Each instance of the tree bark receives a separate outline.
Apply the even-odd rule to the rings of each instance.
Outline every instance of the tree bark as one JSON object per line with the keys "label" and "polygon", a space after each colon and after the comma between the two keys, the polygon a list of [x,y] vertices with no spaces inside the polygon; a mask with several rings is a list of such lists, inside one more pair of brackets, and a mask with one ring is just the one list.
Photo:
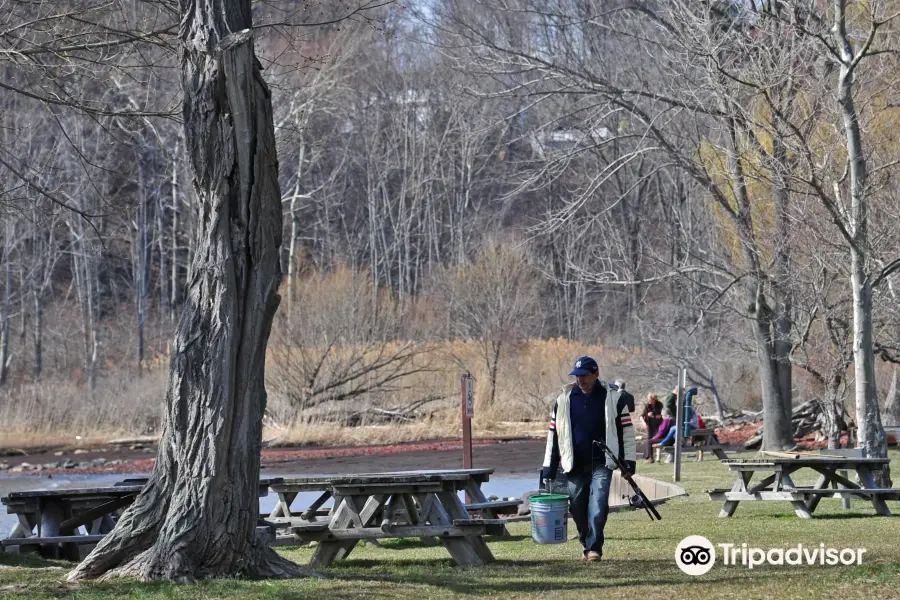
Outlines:
{"label": "tree bark", "polygon": [[720,424],[725,422],[724,407],[722,401],[717,388],[714,381],[714,379],[711,375],[709,379],[710,384],[710,388],[713,396],[714,404],[717,416]]}
{"label": "tree bark", "polygon": [[10,224],[6,224],[6,240],[4,256],[5,260],[5,273],[4,277],[5,285],[5,292],[4,297],[0,306],[0,386],[4,385],[7,379],[9,358],[9,349],[11,301],[12,275],[11,264],[12,242],[12,234]]}
{"label": "tree bark", "polygon": [[32,335],[34,359],[33,366],[33,376],[35,381],[40,379],[42,371],[42,356],[43,294],[48,272],[52,272],[51,259],[52,234],[48,233],[46,239],[44,233],[40,228],[41,221],[39,217],[37,205],[35,205],[32,213],[31,228],[31,274],[30,278],[31,298],[33,306]]}
{"label": "tree bark", "polygon": [[216,576],[287,577],[306,575],[307,571],[283,558],[257,538],[259,457],[266,392],[264,382],[265,350],[278,302],[282,221],[270,92],[260,73],[252,39],[250,0],[182,0],[181,40],[185,130],[200,210],[197,242],[184,307],[176,332],[170,368],[164,425],[155,468],[145,488],[114,529],[67,578],[71,580],[117,576],[190,582]]}
{"label": "tree bark", "polygon": [[833,379],[826,388],[824,399],[821,403],[822,419],[823,421],[821,430],[827,436],[828,444],[828,449],[838,449],[842,447],[841,439],[843,416],[843,410],[837,383]]}
{"label": "tree bark", "polygon": [[155,208],[157,239],[157,245],[159,256],[159,272],[160,310],[159,314],[164,315],[169,314],[169,308],[168,277],[166,260],[167,250],[165,243],[165,225],[163,219],[164,210],[162,193],[159,193],[156,198],[157,202]]}
{"label": "tree bark", "polygon": [[790,228],[791,218],[789,212],[789,186],[782,170],[789,160],[787,151],[782,140],[777,136],[772,136],[773,158],[771,162],[773,214],[776,235],[775,239],[772,266],[774,280],[772,294],[775,303],[773,329],[774,336],[773,351],[784,418],[789,421],[792,414],[792,388],[793,388],[791,355],[793,348],[792,332],[793,326],[791,297],[787,290],[790,276]]}
{"label": "tree bark", "polygon": [[178,265],[178,225],[179,199],[178,165],[180,156],[178,143],[176,143],[173,155],[174,159],[172,165],[172,210],[171,233],[171,278],[170,291],[169,312],[170,319],[174,320],[176,311],[176,306],[178,299],[178,283],[177,279]]}

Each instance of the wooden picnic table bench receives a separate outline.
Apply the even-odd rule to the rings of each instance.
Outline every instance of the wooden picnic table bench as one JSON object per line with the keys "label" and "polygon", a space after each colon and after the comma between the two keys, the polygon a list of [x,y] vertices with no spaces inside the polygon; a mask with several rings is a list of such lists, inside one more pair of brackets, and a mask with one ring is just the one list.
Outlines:
{"label": "wooden picnic table bench", "polygon": [[[272,490],[278,495],[278,501],[269,515],[267,520],[299,520],[300,522],[313,521],[318,518],[330,516],[331,510],[321,508],[332,498],[329,482],[335,475],[321,476],[288,480],[279,485],[273,486]],[[464,491],[468,499],[465,506],[468,511],[478,513],[487,518],[496,518],[500,515],[515,511],[521,500],[489,500],[481,489],[481,485],[488,480],[494,469],[487,469],[428,470],[395,472],[390,475],[423,474],[443,474],[447,477],[465,481]],[[300,492],[320,492],[320,496],[300,513],[291,507]],[[384,473],[357,474],[361,477],[384,475]],[[400,508],[395,512],[402,513],[404,509]]]}
{"label": "wooden picnic table bench", "polygon": [[[772,501],[789,502],[793,507],[796,515],[802,518],[811,518],[822,497],[837,497],[845,499],[851,497],[863,498],[871,502],[877,514],[885,516],[892,516],[885,500],[894,500],[900,497],[900,489],[878,487],[875,483],[870,469],[890,463],[888,458],[866,458],[861,456],[795,455],[791,456],[772,456],[755,459],[728,459],[720,461],[737,477],[731,489],[711,489],[705,491],[711,500],[725,501],[719,517],[732,517],[740,501]],[[813,486],[796,486],[791,475],[802,469],[810,469],[820,474]],[[845,474],[851,470],[857,473],[862,486],[850,481]],[[756,473],[764,475],[762,480],[750,484]]]}
{"label": "wooden picnic table bench", "polygon": [[[489,516],[490,512],[501,508],[486,500],[479,486],[490,477],[494,469],[458,469],[339,475],[328,475],[286,479],[270,488],[279,495],[279,501],[267,520],[272,522],[287,521],[293,538],[289,543],[319,542],[310,563],[314,567],[329,566],[334,560],[346,558],[360,541],[390,538],[410,538],[437,539],[447,550],[456,563],[462,565],[481,565],[495,560],[482,536],[504,533],[506,521]],[[299,492],[320,492],[319,497],[304,510],[291,508]],[[475,504],[482,504],[480,510],[487,518],[474,520],[459,496],[459,492],[466,492]],[[334,503],[327,515],[323,515],[322,506],[333,497]]]}
{"label": "wooden picnic table bench", "polygon": [[[82,553],[88,550],[113,529],[121,513],[133,503],[149,478],[141,476],[124,480],[110,486],[87,488],[37,490],[14,492],[0,499],[7,507],[7,513],[16,515],[17,521],[7,539],[0,540],[0,546],[9,551],[36,550],[43,556],[50,558],[65,558],[71,560],[80,560]],[[269,485],[280,482],[282,478],[264,478],[259,481],[258,493],[261,497],[267,495]]]}
{"label": "wooden picnic table bench", "polygon": [[16,515],[18,521],[8,537],[0,542],[7,550],[20,550],[27,546],[37,546],[38,553],[49,558],[66,558],[70,560],[80,560],[80,545],[95,543],[114,528],[116,520],[123,510],[132,503],[143,486],[130,485],[92,488],[44,490],[13,492],[1,500],[7,507],[7,513]]}

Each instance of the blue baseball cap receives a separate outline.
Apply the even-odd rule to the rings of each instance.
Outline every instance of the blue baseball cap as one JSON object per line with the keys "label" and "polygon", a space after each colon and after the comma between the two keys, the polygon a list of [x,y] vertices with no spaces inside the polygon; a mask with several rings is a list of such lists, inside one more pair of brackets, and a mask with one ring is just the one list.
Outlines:
{"label": "blue baseball cap", "polygon": [[570,375],[586,375],[592,373],[597,373],[599,370],[597,362],[592,358],[588,356],[584,356],[576,360],[574,368]]}

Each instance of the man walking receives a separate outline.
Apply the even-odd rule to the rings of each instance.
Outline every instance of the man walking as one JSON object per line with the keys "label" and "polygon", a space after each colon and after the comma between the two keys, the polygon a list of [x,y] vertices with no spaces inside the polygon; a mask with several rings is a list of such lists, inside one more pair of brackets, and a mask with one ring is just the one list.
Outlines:
{"label": "man walking", "polygon": [[571,374],[576,378],[575,384],[568,384],[556,400],[552,411],[542,475],[542,479],[553,480],[560,466],[567,475],[571,514],[575,521],[583,549],[581,560],[595,562],[601,559],[604,540],[604,529],[608,514],[608,502],[612,472],[615,466],[602,449],[594,444],[595,440],[603,441],[634,473],[636,461],[635,441],[630,413],[633,408],[633,397],[599,379],[598,365],[593,358],[586,356],[578,359]]}

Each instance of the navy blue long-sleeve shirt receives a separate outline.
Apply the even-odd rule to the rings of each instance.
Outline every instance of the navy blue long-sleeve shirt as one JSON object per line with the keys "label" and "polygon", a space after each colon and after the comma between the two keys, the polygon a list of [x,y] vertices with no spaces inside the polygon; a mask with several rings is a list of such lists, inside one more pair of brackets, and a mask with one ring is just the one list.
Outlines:
{"label": "navy blue long-sleeve shirt", "polygon": [[570,398],[570,413],[573,437],[574,462],[575,466],[585,466],[592,465],[592,457],[601,462],[605,461],[605,456],[602,450],[594,448],[592,441],[597,440],[606,441],[606,389],[598,380],[590,394],[584,394],[578,386],[573,389]]}

